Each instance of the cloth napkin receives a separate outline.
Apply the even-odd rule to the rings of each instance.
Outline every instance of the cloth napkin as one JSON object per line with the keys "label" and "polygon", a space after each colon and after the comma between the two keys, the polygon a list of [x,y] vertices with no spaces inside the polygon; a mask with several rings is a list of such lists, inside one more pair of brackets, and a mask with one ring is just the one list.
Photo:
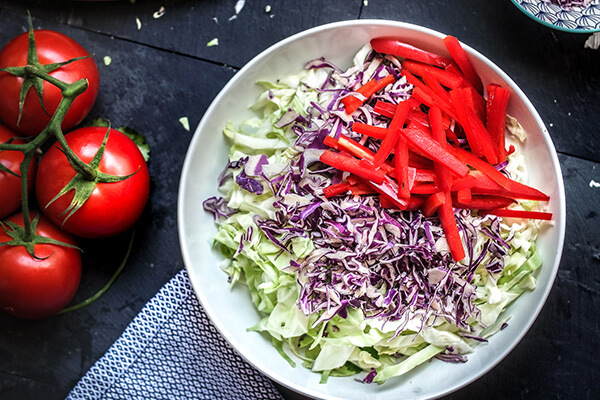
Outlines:
{"label": "cloth napkin", "polygon": [[174,277],[149,301],[102,358],[97,361],[68,395],[67,400],[124,399],[267,399],[278,400],[283,399],[271,381],[242,359],[222,337],[210,321],[198,301],[184,269]]}

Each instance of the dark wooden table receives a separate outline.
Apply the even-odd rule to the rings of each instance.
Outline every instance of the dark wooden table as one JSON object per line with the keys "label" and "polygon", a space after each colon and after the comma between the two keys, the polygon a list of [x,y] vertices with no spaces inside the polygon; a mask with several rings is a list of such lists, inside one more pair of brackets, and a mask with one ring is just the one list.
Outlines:
{"label": "dark wooden table", "polygon": [[[283,38],[316,25],[346,19],[390,19],[418,24],[455,36],[493,60],[525,91],[545,121],[558,151],[566,187],[568,219],[565,248],[558,276],[546,305],[531,330],[505,360],[478,381],[447,397],[451,399],[596,399],[600,388],[600,277],[600,189],[591,182],[600,182],[600,51],[583,47],[588,34],[569,34],[553,30],[531,21],[507,0],[419,1],[306,0],[248,1],[236,16],[235,0],[155,0],[87,2],[63,1],[1,0],[0,5],[0,45],[27,29],[27,9],[31,12],[35,27],[63,31],[96,55],[101,75],[100,95],[90,116],[109,118],[115,125],[128,125],[145,134],[153,150],[149,169],[153,178],[150,201],[138,227],[131,261],[115,284],[103,297],[82,310],[39,321],[25,321],[0,314],[0,399],[62,399],[99,357],[100,358],[149,299],[184,265],[179,250],[176,222],[176,205],[178,181],[184,155],[195,128],[213,98],[240,67],[265,48]],[[95,244],[87,242],[83,282],[76,299],[83,299],[95,292],[113,273],[123,249],[123,238],[113,238],[102,243],[112,249],[110,257]],[[185,130],[178,119],[187,116],[192,130]],[[303,398],[282,388],[286,399]],[[218,46],[206,46],[211,39],[218,38]],[[113,59],[109,66],[103,63],[105,55]],[[164,5],[164,14],[155,14]]]}

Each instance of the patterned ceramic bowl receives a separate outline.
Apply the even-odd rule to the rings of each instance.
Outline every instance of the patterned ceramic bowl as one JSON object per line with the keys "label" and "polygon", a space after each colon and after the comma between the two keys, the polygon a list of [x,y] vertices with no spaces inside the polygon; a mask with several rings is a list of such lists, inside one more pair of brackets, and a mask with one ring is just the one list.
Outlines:
{"label": "patterned ceramic bowl", "polygon": [[511,0],[515,5],[528,16],[546,26],[563,31],[577,33],[588,33],[600,31],[600,0],[592,0],[584,6],[562,6],[548,0]]}

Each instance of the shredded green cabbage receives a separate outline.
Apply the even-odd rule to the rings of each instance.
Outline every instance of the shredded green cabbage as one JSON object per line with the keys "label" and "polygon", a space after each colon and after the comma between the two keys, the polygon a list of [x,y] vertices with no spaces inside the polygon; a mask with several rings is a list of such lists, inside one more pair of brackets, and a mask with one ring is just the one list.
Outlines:
{"label": "shredded green cabbage", "polygon": [[[303,259],[314,251],[314,245],[309,238],[293,238],[293,253],[283,252],[261,232],[253,217],[257,215],[271,218],[275,215],[274,198],[269,190],[260,195],[244,190],[237,185],[235,178],[241,171],[233,171],[233,176],[221,186],[220,191],[228,206],[237,212],[218,223],[218,232],[213,239],[224,255],[223,269],[230,278],[232,285],[242,284],[247,286],[253,303],[264,317],[248,331],[269,333],[278,351],[293,365],[299,360],[306,367],[323,375],[322,382],[331,376],[346,376],[377,371],[374,381],[380,383],[405,373],[432,359],[450,347],[457,356],[471,353],[480,342],[468,336],[461,335],[458,328],[442,320],[436,322],[428,327],[422,327],[419,321],[411,320],[398,335],[397,329],[402,322],[383,322],[375,318],[365,318],[360,311],[349,307],[346,318],[336,315],[329,321],[315,324],[321,315],[305,315],[298,306],[299,289],[295,273],[289,269],[290,261]],[[291,159],[299,155],[293,144],[296,137],[289,127],[278,128],[274,125],[289,110],[306,115],[310,103],[320,101],[317,91],[311,88],[320,87],[328,76],[322,69],[303,70],[276,82],[259,82],[266,89],[251,108],[257,115],[237,126],[229,122],[224,129],[224,134],[231,143],[230,160],[238,160],[244,157],[265,154],[268,158],[268,165],[264,170],[275,175],[289,165]],[[476,287],[477,306],[481,312],[481,325],[472,320],[473,335],[486,338],[500,330],[507,319],[503,314],[507,307],[524,292],[535,288],[535,273],[542,261],[536,250],[535,242],[542,224],[537,221],[517,222],[506,220],[502,226],[503,238],[510,238],[511,247],[501,274],[494,276],[488,273],[482,263],[475,272],[472,284]],[[526,180],[524,157],[518,151],[511,155],[508,169],[517,179]],[[527,207],[536,208],[535,201]]]}

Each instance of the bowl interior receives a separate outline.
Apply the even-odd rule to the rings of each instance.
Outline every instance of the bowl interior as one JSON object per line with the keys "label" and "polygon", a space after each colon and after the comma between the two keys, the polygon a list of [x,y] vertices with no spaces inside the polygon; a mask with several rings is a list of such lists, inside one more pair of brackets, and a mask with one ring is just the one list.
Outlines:
{"label": "bowl interior", "polygon": [[330,24],[305,31],[280,42],[260,54],[239,71],[214,100],[197,128],[186,156],[180,183],[178,206],[179,235],[183,257],[193,286],[201,303],[219,331],[243,357],[269,377],[292,389],[314,398],[331,399],[371,399],[374,395],[380,400],[404,398],[434,398],[451,392],[477,379],[505,357],[520,340],[536,318],[549,292],[558,268],[564,233],[565,204],[562,177],[554,148],[546,128],[530,102],[513,81],[487,59],[467,46],[475,67],[485,83],[495,82],[509,87],[513,93],[509,113],[517,118],[530,135],[525,150],[530,166],[531,184],[552,196],[549,206],[555,217],[555,225],[538,240],[538,247],[545,263],[539,273],[537,289],[522,296],[508,311],[512,316],[508,327],[470,355],[467,363],[457,365],[434,360],[403,377],[392,379],[381,385],[364,385],[351,378],[330,378],[327,384],[319,384],[320,376],[302,367],[300,361],[294,369],[273,348],[269,339],[245,329],[256,324],[260,318],[252,304],[247,290],[240,285],[231,288],[219,266],[223,258],[212,249],[212,238],[216,231],[212,216],[202,210],[202,201],[217,194],[217,177],[227,161],[228,148],[221,131],[228,120],[236,124],[252,115],[248,109],[262,90],[254,83],[262,78],[272,80],[298,71],[309,60],[323,56],[341,67],[348,67],[355,52],[373,37],[394,36],[428,50],[447,55],[441,40],[445,35],[424,28],[403,23],[377,20],[357,20]]}

